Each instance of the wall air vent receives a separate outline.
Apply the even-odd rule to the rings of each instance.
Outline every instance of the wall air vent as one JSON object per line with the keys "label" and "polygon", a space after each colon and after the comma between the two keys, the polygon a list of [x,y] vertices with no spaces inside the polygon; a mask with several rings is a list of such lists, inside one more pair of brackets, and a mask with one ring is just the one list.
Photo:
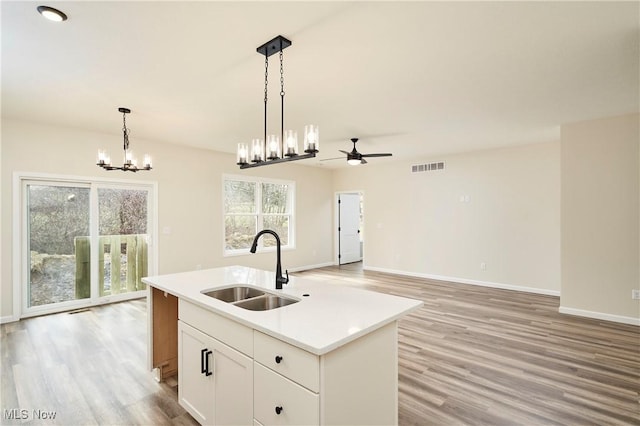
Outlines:
{"label": "wall air vent", "polygon": [[412,173],[424,172],[431,171],[444,170],[445,168],[445,163],[443,162],[436,162],[432,163],[422,164],[412,166]]}

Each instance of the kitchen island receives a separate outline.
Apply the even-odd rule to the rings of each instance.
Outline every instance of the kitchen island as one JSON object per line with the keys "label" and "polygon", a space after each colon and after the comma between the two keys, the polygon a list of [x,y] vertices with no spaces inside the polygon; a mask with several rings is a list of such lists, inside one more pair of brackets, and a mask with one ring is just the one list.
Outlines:
{"label": "kitchen island", "polygon": [[[420,301],[295,277],[281,290],[275,290],[275,273],[244,267],[235,266],[144,278],[148,285],[149,347],[149,366],[159,380],[178,373],[179,402],[200,424],[396,424],[398,391],[397,320],[422,305]],[[230,287],[245,287],[254,292],[279,296],[291,304],[266,310],[251,310],[206,294]]]}

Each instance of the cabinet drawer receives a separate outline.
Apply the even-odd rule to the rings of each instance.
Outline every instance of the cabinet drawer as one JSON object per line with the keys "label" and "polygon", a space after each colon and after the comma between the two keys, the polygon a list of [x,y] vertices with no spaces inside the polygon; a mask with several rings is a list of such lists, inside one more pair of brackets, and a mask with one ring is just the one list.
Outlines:
{"label": "cabinet drawer", "polygon": [[254,359],[262,364],[283,375],[301,385],[315,392],[319,392],[319,357],[311,353],[257,331],[254,331]]}
{"label": "cabinet drawer", "polygon": [[247,355],[253,358],[253,340],[252,329],[242,325],[235,321],[229,319],[213,312],[191,303],[187,302],[183,299],[179,299],[178,304],[178,315],[179,319],[222,342]]}
{"label": "cabinet drawer", "polygon": [[[269,425],[302,425],[319,424],[319,396],[263,366],[258,363],[254,363],[254,415],[256,420],[262,424]],[[280,409],[278,413],[276,408]]]}

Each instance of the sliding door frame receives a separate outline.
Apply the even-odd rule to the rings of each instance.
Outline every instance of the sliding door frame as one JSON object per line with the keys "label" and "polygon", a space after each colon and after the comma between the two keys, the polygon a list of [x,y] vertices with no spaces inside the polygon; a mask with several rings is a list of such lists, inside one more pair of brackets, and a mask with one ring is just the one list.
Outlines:
{"label": "sliding door frame", "polygon": [[95,177],[50,174],[25,172],[14,172],[13,177],[13,230],[12,265],[13,319],[16,320],[28,317],[99,305],[134,298],[144,297],[147,292],[143,290],[100,298],[98,288],[98,272],[96,267],[91,267],[91,296],[87,299],[79,299],[56,303],[57,307],[53,307],[54,304],[42,305],[42,307],[27,308],[26,297],[28,297],[26,286],[30,267],[25,251],[28,247],[27,237],[28,225],[26,195],[24,189],[28,183],[39,182],[43,184],[78,186],[89,187],[94,200],[90,204],[90,221],[91,247],[96,247],[90,251],[92,266],[98,264],[98,252],[97,248],[98,234],[98,205],[97,194],[98,188],[109,187],[116,187],[122,189],[140,189],[145,188],[149,193],[147,222],[148,246],[148,275],[156,275],[158,266],[158,247],[157,243],[158,211],[158,186],[156,181],[149,181]]}

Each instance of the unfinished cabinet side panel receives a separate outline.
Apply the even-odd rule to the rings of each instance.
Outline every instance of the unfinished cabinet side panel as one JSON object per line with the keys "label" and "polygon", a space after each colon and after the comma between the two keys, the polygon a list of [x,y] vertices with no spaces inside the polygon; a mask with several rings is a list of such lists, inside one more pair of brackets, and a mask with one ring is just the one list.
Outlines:
{"label": "unfinished cabinet side panel", "polygon": [[148,314],[150,318],[150,347],[152,352],[150,355],[151,365],[151,369],[158,369],[157,379],[161,381],[168,377],[176,375],[178,371],[178,298],[153,287],[149,287],[148,300]]}

